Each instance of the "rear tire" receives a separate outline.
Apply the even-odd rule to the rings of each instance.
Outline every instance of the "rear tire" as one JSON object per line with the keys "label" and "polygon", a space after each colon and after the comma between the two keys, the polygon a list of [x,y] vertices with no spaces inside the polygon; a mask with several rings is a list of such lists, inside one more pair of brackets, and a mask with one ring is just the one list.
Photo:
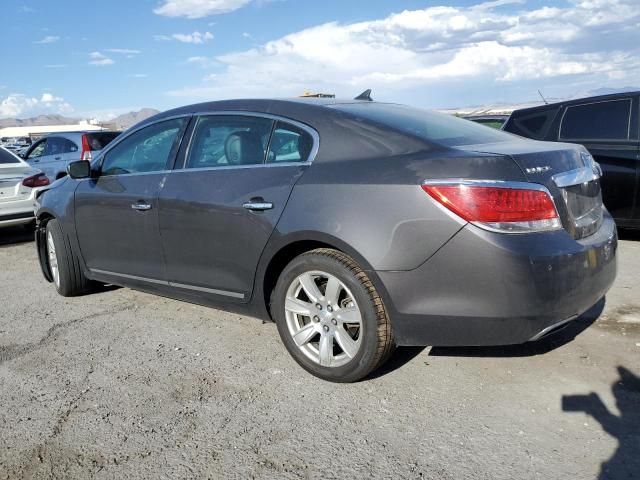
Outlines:
{"label": "rear tire", "polygon": [[395,347],[391,324],[380,296],[367,275],[352,258],[336,250],[323,248],[304,253],[290,262],[279,277],[273,296],[272,308],[280,336],[290,354],[305,370],[322,379],[334,382],[353,382],[363,378],[382,365],[389,357]]}
{"label": "rear tire", "polygon": [[46,244],[47,260],[50,272],[57,290],[60,295],[67,297],[82,295],[88,293],[92,290],[93,282],[86,278],[81,268],[79,259],[71,247],[69,240],[63,232],[57,219],[51,219],[46,226]]}

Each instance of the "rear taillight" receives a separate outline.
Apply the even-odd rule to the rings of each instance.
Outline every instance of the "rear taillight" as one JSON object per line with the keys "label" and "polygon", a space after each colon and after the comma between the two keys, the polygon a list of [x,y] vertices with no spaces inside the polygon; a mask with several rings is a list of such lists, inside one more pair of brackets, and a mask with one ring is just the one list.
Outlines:
{"label": "rear taillight", "polygon": [[92,159],[91,148],[86,134],[83,134],[82,137],[81,141],[82,147],[80,159],[83,160],[87,161],[91,161]]}
{"label": "rear taillight", "polygon": [[22,181],[22,185],[31,188],[41,187],[49,185],[49,180],[44,173],[40,173],[26,178]]}
{"label": "rear taillight", "polygon": [[483,228],[502,232],[513,233],[554,230],[562,228],[561,222],[553,200],[548,192],[544,187],[532,184],[520,183],[500,185],[488,182],[453,182],[451,183],[428,183],[422,186],[423,190],[442,205],[465,220]]}

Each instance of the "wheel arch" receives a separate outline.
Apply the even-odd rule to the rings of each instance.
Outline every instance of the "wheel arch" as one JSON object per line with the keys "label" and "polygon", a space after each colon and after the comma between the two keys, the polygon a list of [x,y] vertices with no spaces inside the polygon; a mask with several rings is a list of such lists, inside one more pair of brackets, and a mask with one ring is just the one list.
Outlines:
{"label": "wheel arch", "polygon": [[36,217],[37,223],[35,234],[36,246],[39,262],[43,275],[48,282],[53,282],[53,278],[48,264],[46,248],[46,227],[48,222],[56,217],[51,212],[45,211],[40,211]]}
{"label": "wheel arch", "polygon": [[273,320],[271,312],[271,297],[280,274],[293,259],[306,252],[319,248],[330,248],[341,252],[352,257],[368,275],[385,303],[388,301],[387,293],[369,262],[356,251],[353,247],[336,237],[319,232],[298,232],[280,238],[266,249],[257,278],[256,299],[259,308],[263,308],[266,317]]}

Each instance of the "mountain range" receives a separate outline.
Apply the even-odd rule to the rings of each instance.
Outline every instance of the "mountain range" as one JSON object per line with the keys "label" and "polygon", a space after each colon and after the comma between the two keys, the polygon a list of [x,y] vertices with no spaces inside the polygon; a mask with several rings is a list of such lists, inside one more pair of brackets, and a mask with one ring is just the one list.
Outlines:
{"label": "mountain range", "polygon": [[[67,117],[57,114],[48,114],[24,119],[12,118],[0,119],[0,128],[11,127],[22,127],[52,125],[76,125],[83,120],[79,118]],[[149,117],[159,113],[158,109],[144,108],[142,110],[125,113],[103,123],[115,124],[118,129],[125,129]]]}

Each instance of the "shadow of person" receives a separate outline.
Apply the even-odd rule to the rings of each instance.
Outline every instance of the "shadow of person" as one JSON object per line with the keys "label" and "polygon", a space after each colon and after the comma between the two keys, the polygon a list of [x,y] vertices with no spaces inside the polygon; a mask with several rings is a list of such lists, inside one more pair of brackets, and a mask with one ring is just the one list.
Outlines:
{"label": "shadow of person", "polygon": [[613,384],[612,389],[620,415],[618,416],[610,412],[599,396],[595,392],[587,395],[565,395],[562,399],[562,410],[568,412],[583,412],[591,416],[601,425],[603,430],[618,441],[618,448],[612,457],[602,464],[599,479],[605,480],[640,479],[640,378],[626,368],[619,366],[618,371],[620,379]]}

